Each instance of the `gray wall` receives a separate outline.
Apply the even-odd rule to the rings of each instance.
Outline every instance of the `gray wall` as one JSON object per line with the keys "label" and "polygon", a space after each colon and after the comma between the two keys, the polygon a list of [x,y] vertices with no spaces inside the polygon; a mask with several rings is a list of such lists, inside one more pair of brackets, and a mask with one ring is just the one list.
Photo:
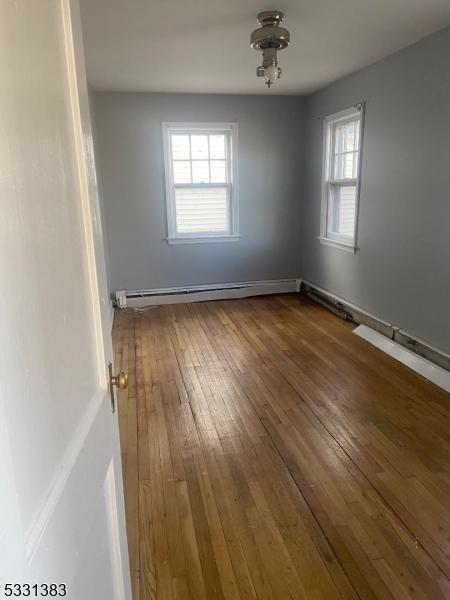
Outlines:
{"label": "gray wall", "polygon": [[[95,93],[93,98],[95,115],[96,145],[104,202],[111,289],[137,289],[286,278],[299,276],[299,237],[303,155],[303,99],[299,97],[112,93]],[[167,236],[162,141],[162,125],[164,121],[238,122],[240,231],[242,238],[240,242],[169,246],[163,238]]]}
{"label": "gray wall", "polygon": [[[300,232],[301,250],[299,257],[299,273],[306,279],[335,293],[415,335],[450,352],[450,29],[446,29],[374,65],[336,83],[307,98],[305,170],[306,175]],[[360,101],[366,101],[366,114],[363,155],[358,251],[355,255],[321,245],[318,240],[320,217],[322,134],[321,117],[352,105]]]}

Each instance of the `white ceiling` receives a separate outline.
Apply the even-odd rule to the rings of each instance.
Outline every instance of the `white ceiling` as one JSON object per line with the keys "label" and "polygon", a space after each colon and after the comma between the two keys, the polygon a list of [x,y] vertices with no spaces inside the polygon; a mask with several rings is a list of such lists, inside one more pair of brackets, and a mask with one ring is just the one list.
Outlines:
{"label": "white ceiling", "polygon": [[[88,78],[93,89],[104,90],[175,92],[300,94],[307,93],[392,53],[450,24],[450,0],[282,0],[269,3],[265,0],[81,0]],[[285,26],[291,31],[291,47],[279,53],[279,63],[283,70],[282,79],[268,91],[254,71],[260,62],[260,54],[249,47],[249,34],[256,26],[256,13],[269,8],[281,9],[286,13]]]}

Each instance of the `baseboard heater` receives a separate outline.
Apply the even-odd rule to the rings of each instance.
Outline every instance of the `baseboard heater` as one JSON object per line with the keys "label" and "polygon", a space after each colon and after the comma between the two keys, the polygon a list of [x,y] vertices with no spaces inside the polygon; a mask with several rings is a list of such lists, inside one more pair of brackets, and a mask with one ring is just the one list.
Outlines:
{"label": "baseboard heater", "polygon": [[423,377],[450,393],[450,372],[425,358],[394,341],[375,331],[369,327],[361,324],[352,332],[357,335],[395,359],[421,375]]}
{"label": "baseboard heater", "polygon": [[302,280],[300,289],[301,293],[323,306],[338,316],[344,319],[355,323],[359,325],[364,325],[374,330],[393,341],[444,369],[450,372],[450,355],[439,349],[434,347],[426,342],[409,334],[394,324],[391,324],[373,315],[314,284],[304,280]]}
{"label": "baseboard heater", "polygon": [[138,290],[120,290],[115,293],[114,300],[117,305],[122,308],[144,308],[150,306],[228,299],[233,299],[263,295],[300,292],[301,279],[285,279],[283,280],[274,280],[218,284],[194,286]]}

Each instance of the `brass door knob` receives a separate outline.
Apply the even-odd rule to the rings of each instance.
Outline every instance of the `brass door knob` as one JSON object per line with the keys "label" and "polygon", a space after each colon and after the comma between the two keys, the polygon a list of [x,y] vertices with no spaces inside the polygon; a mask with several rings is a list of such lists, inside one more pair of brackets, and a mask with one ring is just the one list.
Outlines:
{"label": "brass door knob", "polygon": [[126,389],[128,385],[128,374],[122,371],[117,375],[111,375],[111,380],[110,378],[111,386],[115,386],[119,388],[120,389]]}

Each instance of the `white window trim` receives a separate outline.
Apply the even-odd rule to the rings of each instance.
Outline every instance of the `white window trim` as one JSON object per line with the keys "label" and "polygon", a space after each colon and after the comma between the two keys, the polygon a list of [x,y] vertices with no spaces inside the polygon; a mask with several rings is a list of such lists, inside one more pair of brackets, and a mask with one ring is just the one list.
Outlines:
{"label": "white window trim", "polygon": [[[358,249],[357,245],[357,241],[359,218],[359,211],[361,180],[361,171],[363,144],[364,116],[365,104],[361,103],[349,108],[325,117],[323,127],[323,150],[322,173],[321,219],[320,226],[320,234],[318,238],[321,244],[336,248],[353,253]],[[341,183],[356,184],[355,223],[354,236],[351,238],[328,232],[328,221],[329,193],[330,184],[329,181],[330,165],[332,154],[330,139],[331,131],[330,125],[353,119],[358,114],[360,119],[359,140],[359,146],[357,166],[357,171],[358,177],[354,179],[343,179]],[[333,183],[340,183],[337,179]]]}
{"label": "white window trim", "polygon": [[[163,122],[163,139],[166,193],[167,227],[167,241],[170,245],[183,244],[230,242],[239,241],[240,237],[239,232],[238,180],[238,127],[237,123],[197,123]],[[183,131],[202,131],[209,133],[214,130],[230,132],[230,180],[229,184],[230,190],[230,233],[223,234],[203,232],[199,235],[198,233],[177,233],[176,226],[175,198],[173,180],[172,162],[170,150],[170,134],[172,130]]]}

